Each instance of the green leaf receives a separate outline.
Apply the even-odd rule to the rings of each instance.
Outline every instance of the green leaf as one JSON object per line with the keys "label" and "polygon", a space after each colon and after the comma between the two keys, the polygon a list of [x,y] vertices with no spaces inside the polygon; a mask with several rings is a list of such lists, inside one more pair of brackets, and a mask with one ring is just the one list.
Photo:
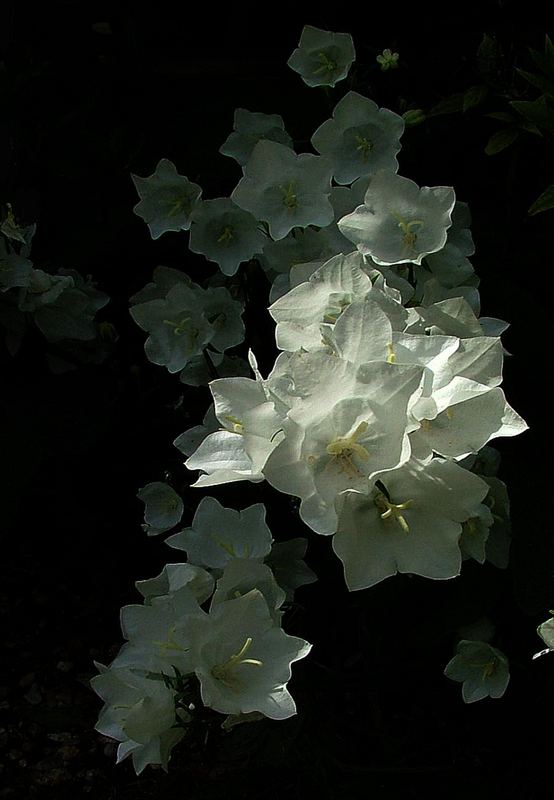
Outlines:
{"label": "green leaf", "polygon": [[550,96],[554,96],[554,83],[544,76],[537,74],[528,72],[522,69],[516,68],[517,73],[532,85],[539,89],[542,92]]}
{"label": "green leaf", "polygon": [[411,127],[418,125],[425,121],[426,117],[425,113],[420,109],[410,109],[402,114],[402,118],[404,119],[406,126]]}
{"label": "green leaf", "polygon": [[505,149],[515,141],[519,135],[518,129],[513,127],[503,129],[493,134],[490,138],[485,148],[485,153],[488,155],[493,155],[498,153]]}
{"label": "green leaf", "polygon": [[484,100],[488,93],[488,88],[484,85],[476,85],[466,91],[463,96],[463,112],[464,112],[480,104]]}
{"label": "green leaf", "polygon": [[541,127],[549,132],[554,134],[554,112],[548,104],[545,97],[543,96],[533,101],[511,101],[510,105],[527,120]]}
{"label": "green leaf", "polygon": [[548,35],[545,35],[545,42],[544,53],[534,49],[529,50],[531,57],[538,68],[547,76],[552,79],[554,79],[554,47]]}
{"label": "green leaf", "polygon": [[485,114],[486,117],[510,123],[514,123],[516,121],[516,117],[508,112],[504,112],[500,111],[501,112],[492,112]]}
{"label": "green leaf", "polygon": [[432,107],[427,116],[431,117],[459,112],[463,110],[463,105],[464,93],[457,93],[444,99],[434,106]]}
{"label": "green leaf", "polygon": [[534,215],[554,208],[554,184],[547,187],[531,206],[528,211],[528,215]]}
{"label": "green leaf", "polygon": [[539,128],[534,123],[530,122],[520,122],[518,126],[519,128],[535,135],[542,137],[543,135]]}
{"label": "green leaf", "polygon": [[487,34],[484,34],[477,52],[477,67],[478,71],[489,84],[494,83],[498,78],[498,74],[502,64],[502,50],[497,40]]}

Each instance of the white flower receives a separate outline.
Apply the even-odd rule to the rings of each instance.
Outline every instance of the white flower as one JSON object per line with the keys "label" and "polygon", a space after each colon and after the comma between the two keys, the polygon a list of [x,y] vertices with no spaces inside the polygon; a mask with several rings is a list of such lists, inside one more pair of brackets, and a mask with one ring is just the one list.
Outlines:
{"label": "white flower", "polygon": [[292,139],[285,130],[282,117],[277,114],[268,114],[257,112],[252,112],[238,107],[234,114],[233,130],[219,150],[221,154],[234,158],[242,167],[246,164],[257,142],[263,139],[277,142],[292,148]]}
{"label": "white flower", "polygon": [[325,158],[311,154],[296,155],[290,148],[275,142],[263,140],[256,144],[244,169],[244,175],[230,197],[237,205],[253,214],[256,218],[267,222],[272,239],[282,239],[295,227],[306,228],[309,224],[324,227],[333,221],[333,209],[329,201],[331,186],[331,167]]}
{"label": "white flower", "polygon": [[204,567],[222,569],[231,559],[263,559],[269,554],[273,540],[271,533],[265,522],[265,506],[259,503],[239,511],[223,507],[214,497],[204,497],[199,503],[191,527],[168,538],[165,543],[177,549],[186,551],[190,563]]}
{"label": "white flower", "polygon": [[98,665],[103,671],[91,679],[91,687],[106,702],[94,728],[100,733],[120,742],[117,754],[117,764],[131,754],[136,773],[140,774],[148,764],[160,764],[166,771],[172,747],[185,735],[183,729],[176,728],[175,692],[166,686],[162,680],[144,677],[128,669],[112,669]]}
{"label": "white flower", "polygon": [[276,413],[273,402],[269,401],[260,382],[245,378],[216,379],[209,384],[215,403],[215,414],[224,429],[208,435],[193,454],[184,462],[188,469],[206,472],[196,481],[195,486],[207,486],[239,480],[263,481],[262,470],[269,454],[277,444],[276,435],[281,427],[281,419]]}
{"label": "white flower", "polygon": [[339,81],[345,78],[355,58],[355,51],[351,35],[347,33],[335,33],[307,25],[303,29],[298,47],[294,50],[287,63],[289,67],[301,75],[303,81],[310,87],[319,86],[334,86]]}
{"label": "white flower", "polygon": [[234,275],[242,262],[247,261],[256,254],[262,252],[267,237],[258,229],[258,222],[251,214],[235,205],[229,198],[219,198],[198,203],[192,213],[189,246],[191,251],[205,255],[207,259],[217,263],[225,275]]}
{"label": "white flower", "polygon": [[189,673],[193,667],[190,654],[190,647],[184,632],[184,626],[187,619],[202,612],[191,586],[186,585],[171,594],[149,598],[149,605],[134,604],[123,607],[121,611],[121,624],[124,636],[128,640],[112,663],[113,668],[136,666],[155,672],[172,673],[171,667],[176,666],[183,675]]}
{"label": "white flower", "polygon": [[173,163],[166,159],[161,159],[158,163],[154,172],[151,176],[144,178],[132,174],[132,178],[141,200],[134,208],[134,212],[148,224],[152,238],[157,239],[166,231],[188,230],[190,226],[190,215],[202,192],[200,186],[189,181],[187,177],[179,175]]}
{"label": "white flower", "polygon": [[502,697],[507,687],[510,678],[508,661],[504,653],[485,642],[463,640],[458,643],[456,654],[445,667],[444,674],[451,679],[463,683],[462,692],[464,702],[471,703],[487,697],[496,698]]}
{"label": "white flower", "polygon": [[183,512],[183,501],[171,486],[163,482],[152,482],[141,488],[136,496],[145,503],[144,517],[145,521],[141,528],[150,536],[161,534],[176,526],[180,522]]}
{"label": "white flower", "polygon": [[344,496],[340,511],[338,528],[333,540],[333,549],[343,563],[346,582],[350,590],[364,589],[398,572],[413,573],[436,579],[447,579],[458,575],[461,567],[461,555],[458,541],[462,532],[462,523],[475,514],[488,490],[487,484],[479,477],[449,461],[435,459],[426,465],[413,460],[399,469],[380,475],[369,497],[351,493]]}
{"label": "white flower", "polygon": [[291,674],[291,664],[307,655],[312,646],[305,640],[285,634],[275,622],[261,592],[253,590],[245,595],[213,605],[208,616],[204,614],[201,618],[190,618],[187,632],[192,644],[196,675],[200,681],[202,702],[209,707],[226,714],[239,714],[257,711],[272,719],[284,719],[296,713],[295,703],[286,686]]}
{"label": "white flower", "polygon": [[269,311],[277,323],[276,334],[277,345],[280,349],[294,351],[301,348],[309,350],[322,346],[321,329],[323,323],[334,324],[348,305],[355,299],[361,299],[371,291],[372,283],[363,270],[363,257],[356,251],[346,256],[341,254],[330,259],[310,277],[309,281],[301,284],[290,291],[271,305]]}
{"label": "white flower", "polygon": [[332,118],[322,123],[312,136],[312,144],[319,153],[328,157],[333,165],[333,176],[339,184],[350,184],[359,177],[373,175],[380,170],[396,172],[398,168],[396,156],[400,149],[400,140],[405,126],[402,118],[390,110],[380,108],[371,100],[351,90],[336,105]]}
{"label": "white flower", "polygon": [[454,189],[447,187],[418,187],[413,181],[390,172],[380,171],[372,178],[364,199],[364,204],[338,222],[338,226],[343,235],[353,242],[363,254],[371,256],[377,264],[387,265],[411,262],[417,264],[426,256],[441,249],[447,241],[447,231],[451,224],[451,214],[455,201]]}
{"label": "white flower", "polygon": [[220,603],[246,594],[254,589],[260,591],[264,598],[273,619],[278,625],[282,617],[280,609],[286,598],[286,593],[278,584],[270,567],[249,557],[247,558],[236,558],[226,562],[221,576],[217,581],[217,585],[212,600],[212,608]]}
{"label": "white flower", "polygon": [[203,603],[212,595],[214,588],[214,579],[210,573],[198,566],[188,563],[177,563],[173,564],[166,564],[160,574],[154,578],[136,581],[135,586],[145,599],[145,605],[151,605],[153,598],[171,594],[176,592],[184,586],[188,587],[199,604]]}
{"label": "white flower", "polygon": [[169,372],[174,373],[179,371],[210,342],[214,334],[214,328],[205,317],[202,307],[198,302],[198,296],[194,289],[184,283],[177,283],[169,291],[164,299],[155,299],[132,306],[130,313],[137,324],[150,334],[145,343],[145,351],[150,361],[159,365],[166,366]]}
{"label": "white flower", "polygon": [[418,457],[424,459],[433,452],[449,458],[461,459],[472,453],[476,453],[493,438],[504,436],[515,436],[527,430],[528,426],[506,401],[503,390],[497,387],[493,388],[462,377],[455,377],[447,385],[433,393],[432,398],[423,398],[411,409],[412,413],[419,421],[421,427],[410,435],[412,446]]}

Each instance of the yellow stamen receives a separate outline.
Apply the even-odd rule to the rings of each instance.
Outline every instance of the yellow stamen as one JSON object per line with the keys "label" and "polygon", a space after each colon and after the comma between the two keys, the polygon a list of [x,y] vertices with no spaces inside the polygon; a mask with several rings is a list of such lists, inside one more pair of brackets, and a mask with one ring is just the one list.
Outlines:
{"label": "yellow stamen", "polygon": [[401,512],[412,507],[414,501],[411,499],[399,504],[393,504],[381,491],[375,497],[374,502],[380,512],[381,519],[386,520],[390,519],[395,521],[405,533],[410,533],[410,528],[404,516]]}
{"label": "yellow stamen", "polygon": [[170,628],[168,632],[168,636],[166,641],[153,641],[153,644],[157,645],[163,650],[174,650],[183,652],[187,652],[189,648],[184,648],[178,643],[174,640],[174,634],[177,627],[177,623],[174,623]]}
{"label": "yellow stamen", "polygon": [[225,226],[221,234],[217,240],[218,243],[222,243],[229,244],[234,237],[234,232],[232,228],[228,226]]}
{"label": "yellow stamen", "polygon": [[228,421],[232,424],[233,430],[234,433],[243,434],[244,432],[244,426],[243,422],[239,419],[231,415],[224,415],[224,419]]}
{"label": "yellow stamen", "polygon": [[369,139],[367,137],[363,137],[357,134],[355,137],[357,144],[356,149],[361,152],[364,163],[368,161],[369,155],[373,148],[373,142]]}
{"label": "yellow stamen", "polygon": [[177,322],[171,320],[165,319],[162,321],[166,324],[174,328],[174,335],[182,335],[186,330],[186,323],[190,321],[190,317],[184,317]]}
{"label": "yellow stamen", "polygon": [[285,185],[280,187],[283,194],[283,204],[290,210],[295,210],[298,206],[298,200],[297,196],[294,191],[295,185],[295,181],[289,181],[289,183]]}
{"label": "yellow stamen", "polygon": [[233,558],[237,558],[233,545],[226,542],[218,538],[213,534],[209,534],[213,541],[224,550]]}
{"label": "yellow stamen", "polygon": [[212,676],[221,682],[229,688],[234,689],[240,688],[241,684],[236,675],[232,675],[232,670],[237,666],[241,664],[248,664],[254,666],[262,666],[263,662],[258,659],[244,658],[252,643],[252,637],[247,637],[243,645],[238,653],[232,655],[227,661],[220,665],[215,665],[211,671]]}
{"label": "yellow stamen", "polygon": [[387,343],[387,357],[386,359],[387,363],[393,364],[396,363],[396,356],[394,350],[393,343],[389,343],[388,345]]}
{"label": "yellow stamen", "polygon": [[346,472],[350,477],[361,476],[362,474],[355,465],[352,460],[355,455],[364,462],[370,458],[370,454],[366,448],[358,443],[357,440],[368,428],[368,422],[362,421],[350,436],[342,437],[338,437],[330,442],[326,448],[326,452],[333,457],[327,465],[338,464],[340,470]]}

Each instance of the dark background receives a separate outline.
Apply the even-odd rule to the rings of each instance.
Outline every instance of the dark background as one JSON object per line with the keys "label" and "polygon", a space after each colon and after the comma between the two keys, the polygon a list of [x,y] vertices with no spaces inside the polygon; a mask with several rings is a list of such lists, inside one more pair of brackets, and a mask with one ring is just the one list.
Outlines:
{"label": "dark background", "polygon": [[[553,176],[550,144],[527,135],[498,156],[486,156],[484,146],[499,124],[483,114],[502,105],[434,118],[405,134],[399,170],[423,185],[451,185],[472,210],[484,314],[509,319],[505,388],[509,400],[532,428],[523,436],[494,443],[504,456],[500,475],[508,484],[512,503],[513,541],[509,570],[466,563],[458,580],[438,583],[403,574],[361,593],[348,594],[328,541],[304,529],[290,500],[265,485],[235,484],[213,492],[223,504],[240,508],[263,499],[275,539],[309,536],[308,561],[321,581],[300,591],[286,629],[315,643],[311,656],[295,667],[291,687],[301,713],[285,723],[261,723],[212,740],[208,748],[175,749],[168,776],[150,768],[137,780],[128,761],[116,768],[113,745],[92,730],[102,703],[87,687],[95,659],[108,663],[121,643],[117,609],[139,599],[132,581],[156,575],[175,553],[142,533],[138,488],[169,473],[174,487],[184,491],[187,525],[200,497],[171,442],[180,432],[199,422],[209,402],[209,390],[187,388],[143,355],[144,335],[128,316],[128,297],[148,282],[157,263],[184,269],[199,282],[215,268],[188,251],[186,235],[166,234],[155,243],[131,207],[138,201],[129,174],[150,175],[161,156],[173,160],[180,173],[201,184],[206,198],[229,195],[239,177],[239,166],[216,152],[230,131],[235,107],[280,114],[300,150],[348,87],[344,81],[331,96],[308,88],[285,65],[305,23],[353,34],[358,54],[356,89],[398,112],[409,106],[427,110],[446,97],[476,83],[475,54],[485,31],[501,44],[508,85],[515,65],[529,69],[528,47],[542,48],[551,20],[522,17],[521,4],[488,3],[449,12],[448,24],[423,7],[379,8],[379,21],[367,11],[331,14],[292,12],[276,5],[196,9],[157,3],[141,12],[130,4],[53,2],[44,7],[14,2],[5,4],[0,29],[0,202],[11,202],[21,222],[39,223],[32,254],[35,266],[54,271],[61,266],[92,274],[112,300],[99,316],[114,325],[119,335],[103,365],[84,365],[64,375],[51,375],[45,360],[46,342],[32,330],[15,359],[0,347],[2,436],[2,537],[4,572],[0,586],[0,606],[6,651],[0,673],[0,797],[75,797],[86,793],[95,798],[189,797],[294,798],[317,792],[320,797],[419,797],[425,792],[531,798],[544,796],[551,752],[554,691],[552,658],[530,659],[542,644],[534,631],[554,604],[550,457],[552,212],[528,219],[527,208]],[[504,699],[464,706],[459,687],[441,675],[459,637],[458,629],[486,615],[496,624],[498,644],[511,659],[511,681]],[[254,304],[246,309],[247,337],[266,374],[274,360],[273,327],[266,311],[268,286],[261,271],[250,276]],[[387,46],[400,52],[401,68],[382,74],[374,59]],[[535,94],[518,83],[512,88],[527,100]]]}

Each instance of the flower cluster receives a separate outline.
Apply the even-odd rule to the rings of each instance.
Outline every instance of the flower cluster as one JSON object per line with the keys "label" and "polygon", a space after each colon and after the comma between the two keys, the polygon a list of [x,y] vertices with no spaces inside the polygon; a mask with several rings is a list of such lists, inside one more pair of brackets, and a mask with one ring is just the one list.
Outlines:
{"label": "flower cluster", "polygon": [[[194,486],[207,487],[240,481],[263,482],[299,499],[299,517],[316,534],[330,536],[350,590],[363,590],[399,572],[446,580],[459,574],[464,558],[506,567],[509,545],[509,504],[505,484],[497,477],[498,455],[487,443],[523,432],[527,427],[501,390],[504,349],[499,337],[508,323],[481,315],[478,281],[469,258],[474,254],[468,209],[448,186],[420,186],[398,173],[404,118],[349,90],[310,138],[315,152],[296,153],[280,116],[236,109],[233,131],[219,151],[242,166],[242,174],[230,197],[202,200],[200,187],[179,175],[172,163],[162,159],[151,178],[134,178],[141,200],[134,210],[148,222],[153,239],[167,231],[190,230],[189,249],[220,266],[201,288],[180,271],[158,266],[153,281],[131,298],[131,317],[149,334],[145,347],[148,358],[191,384],[209,383],[213,401],[202,421],[174,440],[188,469],[200,472]],[[204,496],[189,527],[172,533],[166,544],[187,554],[187,562],[166,565],[158,577],[136,582],[145,603],[123,608],[122,625],[127,644],[92,683],[106,703],[97,729],[120,741],[118,759],[131,754],[138,773],[150,762],[166,767],[171,749],[198,722],[205,708],[228,715],[224,727],[262,716],[280,720],[296,712],[287,687],[292,663],[308,653],[310,644],[284,633],[280,624],[297,588],[316,579],[304,562],[306,539],[275,543],[265,521],[265,508],[259,503],[238,512]],[[224,352],[243,341],[242,301],[248,294],[234,276],[245,262],[258,261],[272,282],[269,312],[276,324],[277,359],[265,378],[250,350],[248,371]],[[346,77],[355,55],[351,37],[306,26],[288,63],[309,86],[331,87]],[[507,659],[491,645],[463,638],[445,674],[462,682],[466,701],[503,694],[508,681]],[[179,525],[184,509],[181,497],[167,484],[155,482],[141,488],[147,535],[167,533]],[[399,56],[386,50],[377,60],[383,70],[394,68]]]}
{"label": "flower cluster", "polygon": [[333,257],[304,282],[277,300],[269,309],[277,324],[277,344],[283,351],[269,376],[263,380],[251,356],[255,377],[218,379],[210,383],[219,429],[209,433],[185,462],[188,468],[202,471],[196,485],[205,486],[240,480],[267,481],[280,491],[300,497],[300,517],[316,533],[334,535],[333,548],[343,563],[349,589],[363,589],[400,570],[437,578],[451,578],[460,572],[462,532],[467,553],[483,561],[485,542],[495,520],[486,499],[493,491],[490,483],[463,463],[495,437],[516,435],[526,429],[525,423],[507,403],[501,387],[503,350],[499,337],[487,336],[464,299],[440,301],[427,307],[404,307],[399,294],[359,251]]}
{"label": "flower cluster", "polygon": [[[99,336],[99,327],[95,319],[95,314],[109,302],[109,296],[98,290],[90,275],[85,278],[73,269],[58,269],[55,274],[34,267],[30,255],[36,225],[22,227],[17,224],[11,206],[8,205],[8,215],[0,227],[0,320],[6,331],[6,345],[11,354],[15,354],[20,347],[29,321],[33,322],[48,342],[57,343],[67,340],[79,342],[90,342]],[[82,356],[86,361],[86,355],[83,350]]]}
{"label": "flower cluster", "polygon": [[[135,583],[145,601],[124,607],[121,614],[122,629],[126,642],[108,667],[98,663],[100,674],[91,680],[92,687],[105,701],[96,729],[119,742],[118,761],[131,755],[137,774],[149,764],[167,765],[172,748],[187,735],[195,723],[202,722],[207,708],[225,715],[223,726],[261,718],[284,719],[297,712],[294,701],[287,688],[292,663],[307,655],[311,646],[303,639],[286,634],[281,627],[284,604],[292,599],[295,588],[316,578],[302,560],[306,542],[296,540],[275,544],[265,521],[265,508],[259,503],[239,512],[224,507],[208,496],[199,505],[191,527],[174,534],[166,541],[171,547],[187,552],[187,562],[167,564],[159,576]],[[148,484],[138,495],[146,502],[145,519],[157,526],[157,533],[179,524],[183,505],[175,507],[176,492],[163,483]]]}

